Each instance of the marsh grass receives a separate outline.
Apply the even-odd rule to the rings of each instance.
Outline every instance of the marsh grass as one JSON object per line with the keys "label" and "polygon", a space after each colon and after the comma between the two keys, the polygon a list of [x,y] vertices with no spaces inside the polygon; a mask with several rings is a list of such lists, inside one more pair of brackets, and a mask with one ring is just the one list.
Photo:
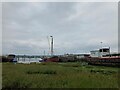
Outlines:
{"label": "marsh grass", "polygon": [[44,71],[28,71],[25,73],[30,74],[56,74],[56,71],[50,70],[46,70]]}
{"label": "marsh grass", "polygon": [[73,63],[49,63],[31,64],[19,64],[7,63],[3,63],[2,81],[3,82],[2,84],[3,88],[118,88],[118,68],[106,67],[101,66],[97,66],[83,65],[77,62]]}

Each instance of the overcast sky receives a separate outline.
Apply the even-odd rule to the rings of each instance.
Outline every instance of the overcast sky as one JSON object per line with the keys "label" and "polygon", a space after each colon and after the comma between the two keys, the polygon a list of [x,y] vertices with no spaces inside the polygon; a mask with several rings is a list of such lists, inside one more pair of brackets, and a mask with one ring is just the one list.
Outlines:
{"label": "overcast sky", "polygon": [[[44,50],[48,55],[49,51],[49,45],[47,37],[51,36],[51,34],[54,38],[54,54],[76,53],[90,53],[91,50],[94,50],[102,47],[111,47],[111,52],[117,52],[118,46],[118,3],[112,2],[95,2],[97,3],[91,2],[88,3],[86,2],[36,2],[38,3],[32,2],[8,2],[4,2],[2,5],[2,24],[3,30],[2,35],[3,39],[2,43],[3,47],[3,54],[8,54],[12,53],[17,54],[43,54]],[[104,42],[102,44],[102,46],[100,42]]]}

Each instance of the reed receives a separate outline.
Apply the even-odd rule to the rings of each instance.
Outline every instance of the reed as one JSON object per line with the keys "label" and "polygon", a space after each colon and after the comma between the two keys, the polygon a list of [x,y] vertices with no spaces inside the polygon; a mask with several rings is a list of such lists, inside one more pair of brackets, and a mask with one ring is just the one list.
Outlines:
{"label": "reed", "polygon": [[22,64],[4,63],[2,65],[3,69],[2,76],[2,87],[5,88],[118,88],[118,68],[106,67],[101,66],[97,66],[83,65],[77,62],[70,62],[68,63],[49,63],[31,64]]}

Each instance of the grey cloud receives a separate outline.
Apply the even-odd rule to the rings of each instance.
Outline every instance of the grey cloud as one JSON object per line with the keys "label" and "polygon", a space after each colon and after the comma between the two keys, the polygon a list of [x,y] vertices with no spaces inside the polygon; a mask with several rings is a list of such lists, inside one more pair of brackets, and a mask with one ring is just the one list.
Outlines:
{"label": "grey cloud", "polygon": [[[21,48],[22,51],[20,53],[25,53],[37,54],[41,53],[42,54],[44,50],[48,51],[48,45],[47,36],[53,35],[55,43],[54,42],[55,53],[57,54],[70,53],[83,53],[88,52],[89,54],[89,51],[95,48],[99,48],[100,46],[100,42],[103,41],[104,46],[111,46],[112,50],[117,50],[117,32],[118,34],[117,27],[117,3],[83,3],[59,2],[35,3],[27,3],[23,2],[25,3],[3,3],[3,43],[4,53],[11,53],[9,52],[19,53],[19,51],[15,50]],[[12,50],[8,47],[12,47],[13,49]],[[40,49],[41,51],[37,50]],[[15,45],[13,44],[16,43]]]}

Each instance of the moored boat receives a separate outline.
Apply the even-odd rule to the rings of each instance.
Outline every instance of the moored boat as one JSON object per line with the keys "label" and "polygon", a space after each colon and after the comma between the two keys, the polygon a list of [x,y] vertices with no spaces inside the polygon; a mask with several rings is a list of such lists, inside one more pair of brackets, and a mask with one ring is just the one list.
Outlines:
{"label": "moored boat", "polygon": [[90,57],[92,58],[87,58],[87,61],[88,63],[94,65],[92,64],[97,65],[105,65],[112,66],[110,65],[114,66],[112,65],[116,66],[120,66],[120,57]]}

